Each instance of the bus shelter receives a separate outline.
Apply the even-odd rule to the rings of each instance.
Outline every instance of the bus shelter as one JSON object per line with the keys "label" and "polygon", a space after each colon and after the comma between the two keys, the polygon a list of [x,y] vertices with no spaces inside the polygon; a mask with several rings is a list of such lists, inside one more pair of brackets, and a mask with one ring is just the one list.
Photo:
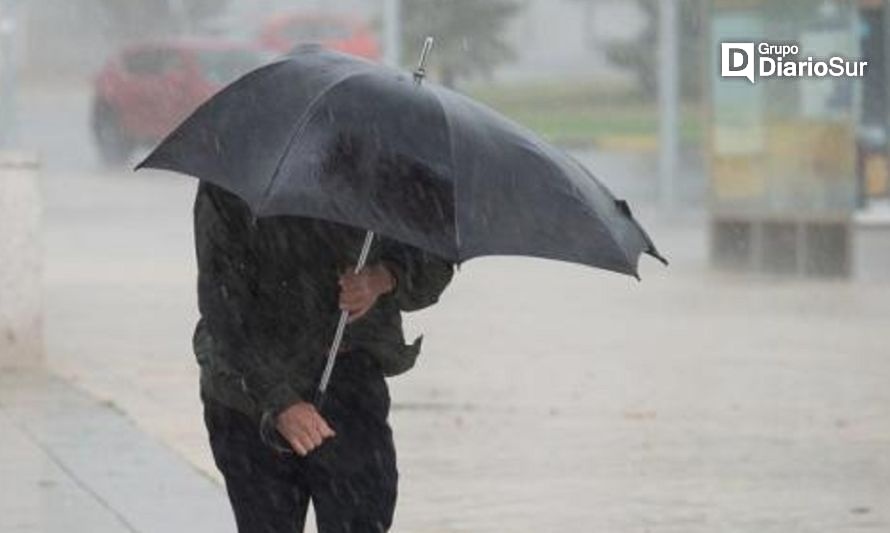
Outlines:
{"label": "bus shelter", "polygon": [[[709,4],[707,42],[710,59],[707,77],[708,155],[710,183],[710,248],[713,263],[718,267],[811,276],[847,276],[882,268],[890,273],[890,256],[877,257],[869,248],[876,243],[890,249],[890,223],[883,225],[890,197],[888,178],[886,34],[887,1],[797,0],[714,0]],[[751,57],[733,57],[734,67],[748,67],[744,72],[725,73],[726,46],[747,48]]]}

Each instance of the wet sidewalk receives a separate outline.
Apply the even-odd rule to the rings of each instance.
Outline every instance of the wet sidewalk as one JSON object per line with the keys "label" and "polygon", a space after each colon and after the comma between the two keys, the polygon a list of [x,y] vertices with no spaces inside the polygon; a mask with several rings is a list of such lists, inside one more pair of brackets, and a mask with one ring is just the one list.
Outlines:
{"label": "wet sidewalk", "polygon": [[[412,372],[391,381],[393,426],[399,455],[400,493],[393,531],[403,533],[563,533],[569,531],[688,533],[888,532],[890,525],[890,360],[887,356],[890,286],[836,281],[756,279],[718,274],[706,269],[702,221],[659,221],[635,202],[634,207],[673,262],[668,270],[652,261],[641,262],[643,282],[553,262],[494,257],[466,263],[438,307],[406,316],[407,337],[426,332],[423,355]],[[201,419],[196,366],[189,342],[196,317],[191,212],[194,183],[172,175],[123,175],[47,176],[47,364],[54,372],[90,395],[113,402],[134,424],[124,424],[137,443],[162,442],[184,460],[165,454],[167,467],[142,468],[115,487],[101,475],[70,467],[139,531],[196,531],[195,527],[151,522],[192,515],[208,530],[228,531],[230,515],[218,490],[218,508],[207,510],[207,492],[155,494],[158,484],[179,489],[181,476],[192,476],[192,466],[216,477]],[[89,434],[76,456],[93,467],[104,456],[117,465],[140,463],[119,451],[118,437],[94,435],[92,415],[89,431],[67,422],[73,435]],[[15,499],[48,513],[40,493],[37,478],[17,475]],[[138,482],[148,511],[129,501],[138,491],[122,489]],[[67,521],[87,533],[104,530],[76,517]],[[7,397],[26,402],[4,385]],[[47,525],[29,531],[55,531]]]}
{"label": "wet sidewalk", "polygon": [[79,531],[94,533],[204,532],[223,533],[235,531],[223,488],[197,470],[163,444],[149,437],[110,404],[101,403],[51,374],[38,371],[2,371],[0,377],[0,531],[49,533]]}

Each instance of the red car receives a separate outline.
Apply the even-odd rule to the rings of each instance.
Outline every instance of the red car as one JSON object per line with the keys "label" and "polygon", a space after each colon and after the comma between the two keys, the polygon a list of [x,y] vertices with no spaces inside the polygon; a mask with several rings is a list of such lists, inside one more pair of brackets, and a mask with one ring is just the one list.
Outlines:
{"label": "red car", "polygon": [[127,48],[109,60],[96,78],[94,102],[92,112],[92,127],[100,155],[107,164],[120,164],[126,162],[135,148],[141,145],[153,144],[163,138],[197,107],[221,88],[241,75],[259,66],[270,57],[254,46],[213,39],[189,39],[145,43]]}
{"label": "red car", "polygon": [[344,16],[325,14],[307,14],[303,12],[278,14],[267,20],[260,30],[258,42],[268,49],[281,53],[289,53],[297,44],[316,43],[327,48],[374,60],[380,59],[380,46],[370,27],[362,21]]}

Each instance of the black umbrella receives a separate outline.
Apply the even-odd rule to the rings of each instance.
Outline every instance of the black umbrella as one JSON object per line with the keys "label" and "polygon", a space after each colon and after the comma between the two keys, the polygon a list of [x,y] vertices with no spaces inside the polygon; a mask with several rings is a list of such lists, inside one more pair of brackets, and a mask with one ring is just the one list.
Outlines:
{"label": "black umbrella", "polygon": [[[579,263],[636,276],[639,255],[644,252],[664,261],[648,236],[632,216],[626,202],[617,199],[579,162],[492,110],[460,94],[434,84],[422,83],[424,61],[433,40],[428,39],[414,75],[318,47],[304,47],[285,59],[253,71],[212,97],[164,140],[137,168],[149,167],[186,173],[228,189],[247,202],[256,216],[297,215],[336,221],[368,230],[359,269],[376,232],[457,262],[484,255],[525,255]],[[346,322],[343,313],[319,391],[324,392]]]}

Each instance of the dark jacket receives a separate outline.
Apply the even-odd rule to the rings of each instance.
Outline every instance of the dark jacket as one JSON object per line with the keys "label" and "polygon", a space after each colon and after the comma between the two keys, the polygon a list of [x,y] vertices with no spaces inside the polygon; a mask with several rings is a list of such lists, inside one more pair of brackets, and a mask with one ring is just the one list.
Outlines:
{"label": "dark jacket", "polygon": [[[339,316],[339,274],[357,261],[365,231],[343,225],[309,218],[285,217],[254,218],[243,200],[220,188],[204,182],[200,183],[194,207],[194,226],[198,266],[198,297],[201,316],[194,335],[194,349],[200,365],[202,392],[220,402],[265,421],[292,403],[312,399]],[[382,262],[396,278],[396,290],[381,297],[365,316],[346,327],[344,349],[361,349],[370,353],[387,376],[402,373],[413,366],[420,349],[421,338],[406,346],[402,329],[400,312],[420,309],[434,304],[453,276],[453,265],[420,250],[383,238],[376,239],[367,263]]]}

